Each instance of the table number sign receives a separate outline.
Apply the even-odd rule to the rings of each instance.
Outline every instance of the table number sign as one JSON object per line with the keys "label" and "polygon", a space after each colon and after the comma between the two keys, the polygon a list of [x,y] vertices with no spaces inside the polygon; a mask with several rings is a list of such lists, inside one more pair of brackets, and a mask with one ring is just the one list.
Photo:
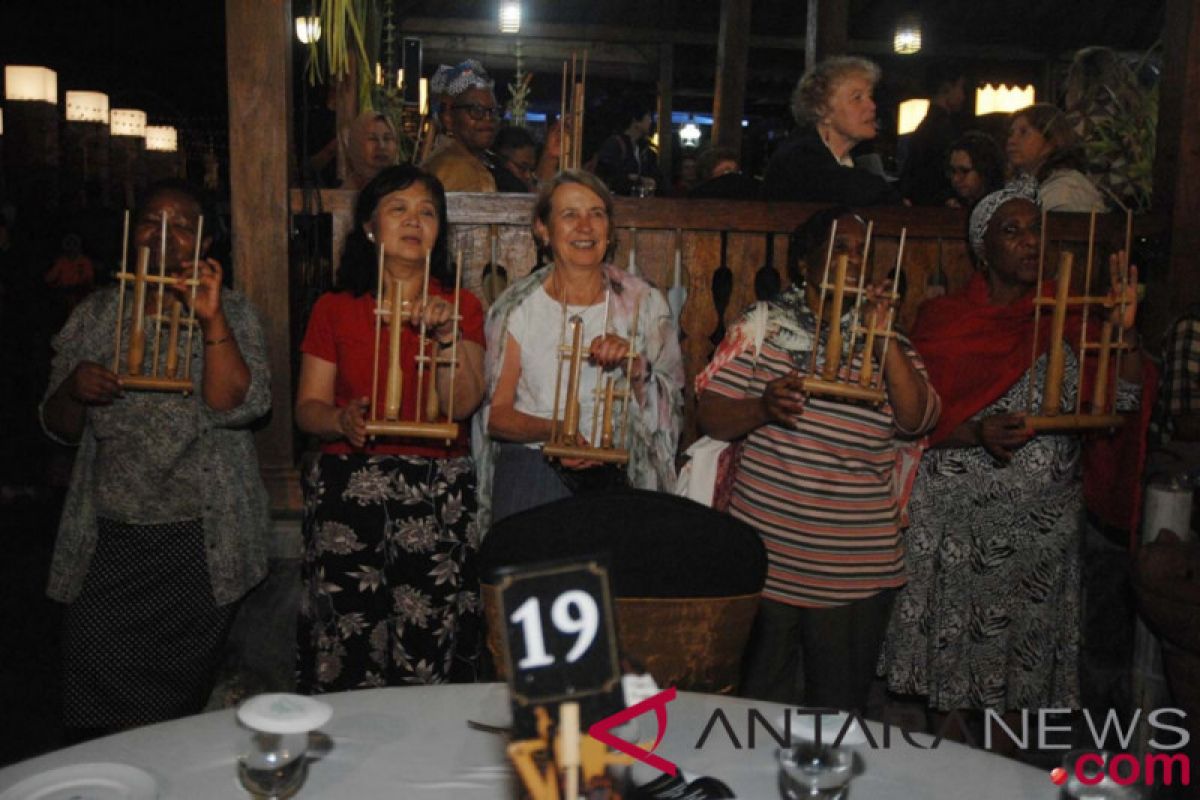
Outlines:
{"label": "table number sign", "polygon": [[545,563],[498,571],[495,578],[500,597],[501,614],[504,621],[503,634],[516,728],[524,728],[534,706],[556,706],[567,699],[580,703],[583,727],[623,708],[623,702],[614,617],[607,568],[598,558],[584,561]]}

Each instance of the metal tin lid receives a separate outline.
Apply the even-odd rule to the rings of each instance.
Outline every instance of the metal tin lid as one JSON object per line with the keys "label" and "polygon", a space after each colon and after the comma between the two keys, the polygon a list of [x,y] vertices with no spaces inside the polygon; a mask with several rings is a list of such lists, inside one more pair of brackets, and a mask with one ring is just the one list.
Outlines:
{"label": "metal tin lid", "polygon": [[326,703],[307,696],[280,693],[258,695],[244,702],[237,711],[238,720],[250,728],[267,733],[285,734],[304,733],[320,728],[331,718],[332,708]]}

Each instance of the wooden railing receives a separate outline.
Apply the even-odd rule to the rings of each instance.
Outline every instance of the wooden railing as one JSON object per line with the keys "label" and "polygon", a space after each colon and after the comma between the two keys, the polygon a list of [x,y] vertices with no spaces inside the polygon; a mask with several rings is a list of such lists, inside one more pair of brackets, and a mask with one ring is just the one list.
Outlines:
{"label": "wooden railing", "polygon": [[[773,265],[786,281],[788,234],[822,205],[708,200],[617,198],[614,216],[618,240],[612,263],[627,267],[631,245],[636,241],[636,263],[641,275],[665,290],[671,286],[676,247],[680,248],[683,278],[688,294],[681,321],[681,336],[688,381],[706,364],[715,345],[709,340],[718,323],[711,288],[713,274],[721,264],[721,233],[728,233],[725,263],[734,274],[734,289],[723,316],[730,325],[754,299],[755,275],[764,264],[769,240],[774,252]],[[935,276],[943,276],[950,292],[965,285],[974,269],[966,245],[966,214],[959,210],[935,208],[881,207],[861,211],[876,227],[871,259],[873,275],[880,278],[894,266],[900,231],[907,230],[903,268],[908,286],[899,317],[901,326],[910,325]],[[498,236],[499,263],[506,267],[510,281],[529,273],[537,261],[531,231],[532,195],[451,193],[447,198],[453,252],[464,254],[464,284],[478,294],[482,270],[491,258],[489,232],[494,225]],[[332,215],[331,263],[335,264],[351,222],[354,192],[324,189],[317,195],[293,190],[292,211],[299,214],[319,208]],[[1064,246],[1082,256],[1088,237],[1089,216],[1080,214],[1051,214],[1048,223],[1047,269],[1057,262],[1057,254]],[[1098,216],[1096,276],[1106,276],[1107,254],[1124,244],[1125,218],[1114,213]],[[1155,236],[1165,231],[1165,220],[1158,217],[1135,218],[1134,235]],[[690,402],[685,440],[693,439],[694,427]]]}

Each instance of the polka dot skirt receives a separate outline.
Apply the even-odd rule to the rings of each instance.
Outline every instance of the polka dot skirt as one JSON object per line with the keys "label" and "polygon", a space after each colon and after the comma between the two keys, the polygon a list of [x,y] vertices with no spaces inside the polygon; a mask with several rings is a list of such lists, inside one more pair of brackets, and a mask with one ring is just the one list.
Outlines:
{"label": "polka dot skirt", "polygon": [[218,607],[214,602],[204,549],[203,529],[200,520],[152,525],[131,525],[100,518],[98,544],[79,598],[66,608],[63,637],[64,723],[69,727],[124,727],[149,724],[201,711],[237,604]]}

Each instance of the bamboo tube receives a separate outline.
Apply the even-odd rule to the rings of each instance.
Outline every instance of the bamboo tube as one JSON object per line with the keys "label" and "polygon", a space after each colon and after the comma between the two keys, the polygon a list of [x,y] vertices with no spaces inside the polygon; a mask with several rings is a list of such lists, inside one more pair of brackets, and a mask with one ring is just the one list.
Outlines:
{"label": "bamboo tube", "polygon": [[377,267],[377,288],[375,298],[375,322],[372,373],[372,385],[369,406],[369,419],[373,421],[378,420],[378,398],[379,364],[382,318],[385,306],[383,274],[384,276],[384,246],[381,241],[378,248]]}
{"label": "bamboo tube", "polygon": [[198,221],[193,260],[192,279],[189,295],[186,342],[185,346],[184,379],[190,379],[191,367],[191,356],[193,341],[196,325],[195,309],[198,286],[198,276],[201,244],[203,239],[204,223],[204,217],[200,214]]}
{"label": "bamboo tube", "polygon": [[[1044,277],[1044,266],[1046,247],[1048,212],[1043,209],[1041,222],[1039,252],[1038,270],[1035,294],[1034,319],[1030,366],[1031,370],[1035,367],[1038,359],[1039,337],[1041,311],[1039,301],[1042,296],[1042,288]],[[1028,390],[1026,414],[1033,414],[1033,408],[1035,393],[1034,381],[1030,380]]]}
{"label": "bamboo tube", "polygon": [[564,778],[563,800],[577,800],[579,795],[580,739],[580,728],[579,705],[574,702],[565,702],[560,705],[558,762]]}
{"label": "bamboo tube", "polygon": [[603,402],[603,416],[599,441],[601,447],[610,449],[613,445],[613,410],[615,399],[615,380],[614,376],[608,376],[606,383]]}
{"label": "bamboo tube", "polygon": [[125,291],[128,272],[127,260],[130,220],[130,211],[126,209],[124,217],[121,260],[117,308],[114,338],[114,348],[111,372],[120,375],[120,357],[122,349],[122,335]]}
{"label": "bamboo tube", "polygon": [[181,301],[174,297],[171,302],[169,333],[165,366],[165,375],[170,378],[175,378],[178,370],[178,344],[181,321]]}
{"label": "bamboo tube", "polygon": [[1055,306],[1052,318],[1050,351],[1044,387],[1042,415],[1053,416],[1060,413],[1063,375],[1065,361],[1064,342],[1064,335],[1067,310],[1067,299],[1069,292],[1073,260],[1073,255],[1069,252],[1062,252],[1060,258],[1056,289]]}
{"label": "bamboo tube", "polygon": [[583,352],[582,344],[583,326],[583,321],[577,317],[571,323],[573,327],[571,356],[562,436],[562,440],[570,444],[577,444],[580,418],[579,386]]}
{"label": "bamboo tube", "polygon": [[885,337],[881,356],[879,360],[880,367],[876,387],[882,391],[885,377],[885,364],[893,336],[896,313],[895,304],[899,302],[899,294],[898,290],[906,241],[906,228],[902,228],[899,240],[896,262],[893,272],[893,284],[891,296],[892,306],[889,310],[888,320],[885,329]]}
{"label": "bamboo tube", "polygon": [[809,375],[816,375],[816,369],[820,335],[833,251],[837,230],[837,220],[835,219],[831,226],[827,251],[821,283],[819,289],[819,297],[816,312],[816,321],[808,371]]}
{"label": "bamboo tube", "polygon": [[[639,297],[634,306],[634,314],[630,334],[630,344],[626,362],[626,385],[623,402],[621,436],[621,448],[627,451],[629,446],[630,408],[635,399],[632,377],[633,373],[633,364],[637,357],[637,346],[640,315],[641,298]],[[647,364],[646,368],[648,373],[649,368]]]}
{"label": "bamboo tube", "polygon": [[[1127,210],[1124,254],[1120,264],[1119,287],[1118,318],[1123,325],[1126,309],[1125,293],[1128,287],[1129,275],[1129,261],[1131,256],[1132,238],[1132,211]],[[1115,361],[1115,371],[1118,376],[1121,374],[1123,354],[1125,349],[1125,332],[1123,326],[1118,326],[1117,335],[1117,347]]]}
{"label": "bamboo tube", "polygon": [[159,372],[160,345],[162,333],[162,325],[164,314],[164,307],[167,249],[167,220],[164,212],[161,221],[160,256],[158,274],[159,280],[157,290],[157,312],[154,318],[155,326],[151,365],[151,375],[157,376]]}
{"label": "bamboo tube", "polygon": [[[851,328],[850,343],[847,349],[849,356],[845,365],[846,379],[850,380],[850,373],[853,367],[853,360],[859,331],[863,317],[863,310],[865,303],[865,281],[868,270],[870,245],[873,229],[873,221],[869,221],[867,227],[856,290],[853,319],[854,323]],[[869,352],[864,353],[863,363],[868,362],[870,357]]]}
{"label": "bamboo tube", "polygon": [[150,253],[149,247],[140,247],[138,253],[137,274],[134,281],[134,304],[127,364],[127,373],[131,376],[141,376],[145,351],[145,302]]}
{"label": "bamboo tube", "polygon": [[[431,254],[427,252],[425,262],[425,268],[422,282],[421,303],[421,310],[422,316],[418,326],[417,371],[417,389],[414,417],[415,421],[421,421],[422,409],[422,403],[427,401],[427,395],[424,391],[425,366],[427,355],[428,334],[425,316],[428,307],[430,274],[431,268]],[[436,383],[435,376],[431,371],[431,383]],[[436,403],[436,387],[431,389]],[[436,404],[435,413],[428,418],[433,420],[436,416]]]}
{"label": "bamboo tube", "polygon": [[822,380],[832,381],[836,379],[840,363],[843,337],[840,324],[844,299],[845,283],[848,261],[846,254],[837,257],[829,324],[830,328],[826,349],[826,358],[822,373]]}
{"label": "bamboo tube", "polygon": [[[1113,325],[1111,320],[1106,320],[1102,323],[1097,368],[1094,380],[1091,414],[1103,414],[1107,412],[1108,401],[1107,396],[1108,373],[1112,344]],[[1079,391],[1082,396],[1082,383]]]}
{"label": "bamboo tube", "polygon": [[[1082,308],[1082,317],[1078,352],[1078,365],[1075,414],[1080,414],[1082,410],[1083,393],[1086,359],[1087,330],[1090,307],[1090,303],[1083,303]],[[1093,209],[1090,215],[1086,265],[1085,270],[1084,290],[1085,294],[1090,294],[1095,252],[1095,239],[1096,213]]]}
{"label": "bamboo tube", "polygon": [[452,340],[450,362],[450,393],[447,402],[447,420],[453,424],[455,420],[454,414],[455,382],[458,359],[459,332],[460,305],[462,286],[462,278],[463,258],[461,248],[456,255],[455,298],[454,303],[452,329]]}
{"label": "bamboo tube", "polygon": [[391,281],[392,293],[390,300],[389,318],[388,369],[384,419],[389,420],[399,420],[402,402],[403,392],[401,362],[401,337],[403,325],[402,308],[403,308],[402,283],[398,278]]}
{"label": "bamboo tube", "polygon": [[569,168],[570,150],[570,141],[567,123],[567,92],[568,82],[567,63],[565,59],[563,64],[559,119],[560,137],[560,148],[559,171]]}

